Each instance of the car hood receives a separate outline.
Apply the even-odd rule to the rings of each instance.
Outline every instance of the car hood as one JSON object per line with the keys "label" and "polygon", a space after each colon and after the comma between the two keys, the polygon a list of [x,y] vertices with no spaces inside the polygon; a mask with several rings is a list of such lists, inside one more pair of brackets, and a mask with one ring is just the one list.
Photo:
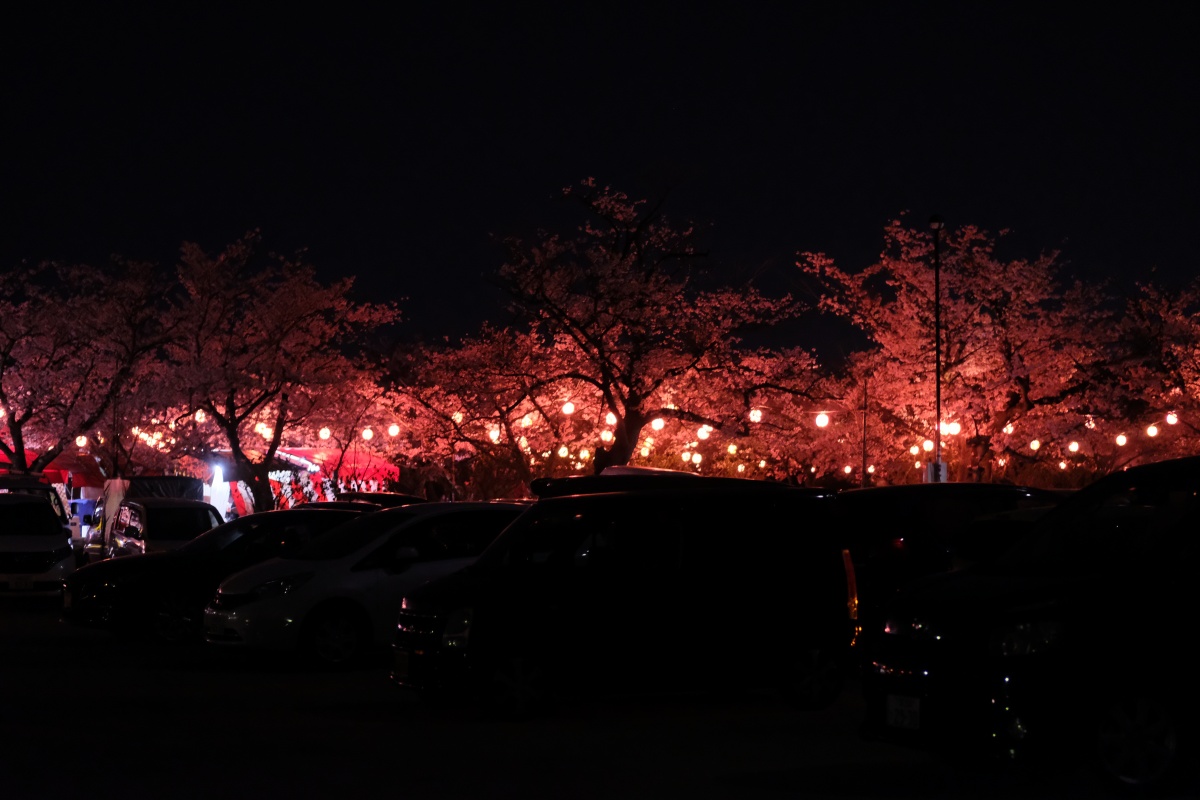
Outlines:
{"label": "car hood", "polygon": [[0,536],[0,552],[13,553],[44,553],[51,552],[70,545],[70,538],[65,530],[63,536],[8,534]]}
{"label": "car hood", "polygon": [[228,594],[243,594],[264,583],[300,573],[320,571],[332,562],[278,558],[273,558],[255,565],[229,576],[221,584],[219,591]]}
{"label": "car hood", "polygon": [[113,558],[84,565],[74,571],[68,580],[76,585],[85,582],[126,580],[132,578],[151,577],[160,578],[176,574],[185,565],[186,560],[174,553],[151,553],[134,557]]}

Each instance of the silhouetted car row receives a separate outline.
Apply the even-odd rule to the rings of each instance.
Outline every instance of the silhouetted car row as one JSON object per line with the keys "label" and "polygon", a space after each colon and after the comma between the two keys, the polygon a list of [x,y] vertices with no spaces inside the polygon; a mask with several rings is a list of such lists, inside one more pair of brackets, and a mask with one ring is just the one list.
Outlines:
{"label": "silhouetted car row", "polygon": [[323,666],[345,666],[391,647],[391,681],[424,696],[518,715],[618,693],[767,691],[800,708],[819,708],[835,700],[848,676],[860,678],[865,704],[862,735],[929,749],[955,758],[1024,764],[1069,757],[1088,760],[1117,785],[1140,790],[1178,786],[1196,759],[1198,700],[1187,657],[1200,480],[1200,457],[1129,468],[1072,494],[999,484],[928,484],[835,491],[668,471],[621,468],[595,476],[534,481],[535,501],[437,502],[393,496],[387,509],[360,496],[243,517],[198,535],[175,551],[100,561],[63,576],[65,618],[173,641],[191,638],[232,649],[291,651]]}

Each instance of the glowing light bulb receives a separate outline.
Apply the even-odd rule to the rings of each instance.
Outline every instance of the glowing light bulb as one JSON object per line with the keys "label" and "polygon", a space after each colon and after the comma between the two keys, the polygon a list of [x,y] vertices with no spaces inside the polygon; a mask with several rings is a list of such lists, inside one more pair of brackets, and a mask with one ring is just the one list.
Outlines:
{"label": "glowing light bulb", "polygon": [[661,418],[655,418],[651,423],[652,429],[656,431],[661,431],[665,426],[665,421]]}
{"label": "glowing light bulb", "polygon": [[1146,428],[1146,434],[1150,437],[1156,437],[1159,432],[1158,426],[1152,424]]}
{"label": "glowing light bulb", "polygon": [[78,435],[75,440],[76,445],[81,448],[87,445],[87,437],[84,435]]}
{"label": "glowing light bulb", "polygon": [[1071,441],[1068,446],[1068,450],[1073,453],[1079,452],[1080,446],[1079,441]]}
{"label": "glowing light bulb", "polygon": [[921,448],[917,445],[912,445],[909,449],[910,454],[915,456],[919,454]]}
{"label": "glowing light bulb", "polygon": [[388,434],[393,437],[397,436],[400,431],[400,425],[394,423],[389,426],[388,430]]}
{"label": "glowing light bulb", "polygon": [[816,416],[815,420],[815,424],[820,428],[824,428],[828,426],[830,421],[828,414],[822,412]]}
{"label": "glowing light bulb", "polygon": [[727,452],[731,455],[737,454],[738,449],[736,444],[730,444],[727,448]]}
{"label": "glowing light bulb", "polygon": [[569,453],[569,449],[566,445],[562,445],[557,452],[559,457],[564,458],[568,457]]}
{"label": "glowing light bulb", "polygon": [[586,461],[590,456],[590,451],[585,448],[580,450],[579,457],[581,461]]}
{"label": "glowing light bulb", "polygon": [[848,475],[852,473],[853,469],[851,465],[846,465],[843,469],[844,473]]}
{"label": "glowing light bulb", "polygon": [[1010,423],[1003,428],[1003,432],[1010,435],[1015,431],[1014,426]]}
{"label": "glowing light bulb", "polygon": [[705,440],[709,438],[710,434],[706,427],[701,427],[697,432],[697,438],[700,440]]}
{"label": "glowing light bulb", "polygon": [[1166,414],[1166,422],[1170,425],[1174,425],[1178,423],[1178,416],[1173,412]]}
{"label": "glowing light bulb", "polygon": [[922,444],[922,447],[925,452],[931,452],[934,448],[934,443],[930,440],[926,439]]}
{"label": "glowing light bulb", "polygon": [[567,401],[562,407],[562,412],[567,415],[572,415],[575,411],[575,405],[571,401]]}
{"label": "glowing light bulb", "polygon": [[1066,461],[1060,461],[1058,467],[1059,465],[1060,470],[1065,470],[1069,467]]}
{"label": "glowing light bulb", "polygon": [[1123,434],[1119,434],[1115,440],[1117,445],[1124,447],[1127,443],[1127,437]]}
{"label": "glowing light bulb", "polygon": [[363,430],[361,435],[364,440],[368,441],[372,439],[374,435],[374,433],[372,429],[368,427]]}
{"label": "glowing light bulb", "polygon": [[1041,441],[1035,439],[1030,442],[1029,446],[1031,450],[1036,451],[1041,448]]}
{"label": "glowing light bulb", "polygon": [[318,435],[321,440],[328,440],[331,436],[331,430],[327,427],[322,427],[319,431]]}
{"label": "glowing light bulb", "polygon": [[609,425],[615,425],[617,422],[617,417],[613,412],[609,412],[606,416],[606,423]]}
{"label": "glowing light bulb", "polygon": [[738,464],[737,467],[737,472],[742,473],[744,473],[745,469],[745,465],[743,464]]}
{"label": "glowing light bulb", "polygon": [[750,421],[756,423],[761,422],[763,415],[761,409],[752,409],[749,413],[749,417]]}
{"label": "glowing light bulb", "polygon": [[605,430],[601,432],[600,437],[606,444],[612,441],[614,437],[612,431]]}
{"label": "glowing light bulb", "polygon": [[692,461],[692,453],[685,450],[682,454],[682,460],[686,463]]}
{"label": "glowing light bulb", "polygon": [[494,443],[498,441],[501,435],[500,429],[496,428],[491,428],[488,435],[490,440]]}
{"label": "glowing light bulb", "polygon": [[648,457],[650,454],[650,447],[642,447],[639,452],[642,457]]}

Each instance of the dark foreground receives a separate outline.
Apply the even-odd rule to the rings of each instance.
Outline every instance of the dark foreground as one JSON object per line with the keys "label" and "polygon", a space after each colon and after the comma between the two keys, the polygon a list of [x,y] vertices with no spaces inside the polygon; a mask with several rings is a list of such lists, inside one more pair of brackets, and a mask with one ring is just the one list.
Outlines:
{"label": "dark foreground", "polygon": [[74,629],[60,622],[55,607],[0,604],[0,698],[0,797],[10,800],[81,797],[170,798],[353,797],[370,796],[516,798],[812,798],[1107,797],[1091,777],[1071,768],[1040,776],[1007,776],[955,770],[924,754],[861,740],[855,735],[861,709],[856,686],[850,686],[834,707],[819,713],[794,713],[766,697],[627,699],[568,709],[548,718],[520,721],[487,719],[463,709],[430,708],[389,685],[384,661],[352,671],[328,674],[298,669],[276,659],[248,659],[203,645],[167,649],[111,639],[106,633]]}

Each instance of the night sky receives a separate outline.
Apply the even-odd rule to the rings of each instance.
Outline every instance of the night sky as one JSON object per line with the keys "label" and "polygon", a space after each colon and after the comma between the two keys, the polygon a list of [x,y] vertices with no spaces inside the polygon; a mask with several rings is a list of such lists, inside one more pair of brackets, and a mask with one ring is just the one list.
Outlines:
{"label": "night sky", "polygon": [[507,8],[440,3],[270,12],[220,4],[141,11],[52,7],[7,16],[3,29],[4,199],[0,268],[27,258],[101,262],[111,253],[171,265],[183,240],[216,250],[254,227],[277,252],[304,248],[325,277],[358,275],[359,296],[401,299],[413,336],[456,336],[504,314],[485,280],[503,258],[489,237],[578,222],[555,200],[562,188],[590,176],[639,197],[665,198],[668,214],[699,223],[715,270],[774,289],[792,285],[796,251],[823,250],[848,267],[864,266],[879,252],[883,225],[906,210],[921,226],[936,212],[949,223],[1011,229],[1006,252],[1022,256],[1057,247],[1078,275],[1133,281],[1157,266],[1168,281],[1191,277],[1198,206],[1197,58],[1185,6],[1150,4],[1107,17],[1039,6],[960,4],[748,4],[700,11],[698,4],[510,4]]}

